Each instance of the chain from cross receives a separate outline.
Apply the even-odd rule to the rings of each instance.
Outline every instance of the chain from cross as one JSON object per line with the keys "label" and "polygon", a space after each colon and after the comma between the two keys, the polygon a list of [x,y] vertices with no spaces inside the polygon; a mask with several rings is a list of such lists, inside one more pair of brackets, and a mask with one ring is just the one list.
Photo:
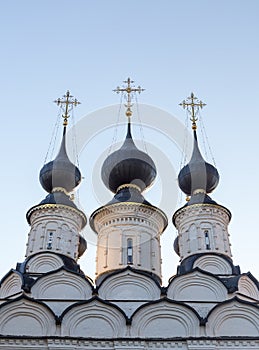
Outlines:
{"label": "chain from cross", "polygon": [[53,102],[55,103],[59,106],[60,106],[64,113],[62,116],[64,119],[63,125],[66,127],[68,123],[68,118],[70,117],[69,112],[75,107],[80,104],[81,104],[78,100],[71,95],[70,94],[69,89],[66,94],[61,98],[59,98]]}
{"label": "chain from cross", "polygon": [[126,93],[127,95],[127,104],[125,104],[126,110],[126,115],[129,119],[132,115],[132,112],[131,107],[133,106],[132,101],[132,93],[134,93],[138,92],[139,94],[143,91],[146,90],[138,86],[139,87],[134,87],[134,85],[130,85],[134,83],[134,81],[129,78],[126,80],[122,82],[126,84],[128,84],[124,87],[119,87],[119,85],[116,89],[112,90],[117,93]]}
{"label": "chain from cross", "polygon": [[183,107],[184,110],[186,107],[187,111],[191,114],[191,116],[190,120],[192,121],[192,129],[195,130],[196,130],[197,126],[196,127],[196,122],[198,118],[196,116],[200,108],[201,110],[202,108],[207,105],[204,103],[196,97],[195,97],[193,93],[192,92],[190,97],[189,97],[181,103],[179,105]]}

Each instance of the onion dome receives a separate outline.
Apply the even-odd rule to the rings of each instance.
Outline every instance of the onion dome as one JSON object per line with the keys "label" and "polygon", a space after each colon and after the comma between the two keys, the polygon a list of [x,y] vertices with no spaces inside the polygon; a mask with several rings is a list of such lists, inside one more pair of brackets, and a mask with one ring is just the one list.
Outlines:
{"label": "onion dome", "polygon": [[219,175],[217,169],[212,165],[206,162],[203,158],[200,152],[198,145],[196,130],[194,130],[194,143],[192,156],[190,162],[182,168],[178,176],[179,186],[184,193],[189,196],[195,194],[195,192],[211,193],[217,186],[219,181]]}
{"label": "onion dome", "polygon": [[79,258],[83,255],[87,248],[87,243],[85,239],[86,238],[83,238],[80,234],[79,236],[79,240],[78,255]]}
{"label": "onion dome", "polygon": [[120,186],[128,184],[137,186],[141,192],[152,184],[156,176],[156,168],[154,163],[148,154],[138,149],[133,141],[131,133],[131,125],[128,121],[128,128],[126,138],[121,148],[107,157],[103,164],[101,172],[102,179],[106,187],[115,193]]}
{"label": "onion dome", "polygon": [[50,193],[56,188],[60,188],[64,189],[68,193],[72,191],[81,181],[81,174],[79,170],[70,160],[67,154],[66,149],[66,126],[64,129],[63,136],[60,149],[58,154],[54,160],[44,165],[40,172],[39,178],[42,186],[46,191]]}
{"label": "onion dome", "polygon": [[[38,204],[29,209],[26,216],[28,222],[31,226],[31,216],[33,212],[42,208],[56,208],[59,206],[64,206],[76,211],[81,216],[82,220],[81,230],[86,225],[87,219],[85,215],[75,204],[73,198],[70,194],[79,184],[81,180],[81,173],[77,166],[71,162],[67,154],[66,147],[66,131],[68,123],[69,113],[73,107],[81,103],[71,95],[69,91],[61,98],[53,101],[64,110],[64,114],[61,115],[64,118],[63,125],[64,126],[61,144],[59,151],[55,159],[44,165],[40,171],[39,178],[41,185],[49,194]],[[81,252],[83,249],[84,243],[82,243]]]}
{"label": "onion dome", "polygon": [[174,241],[174,250],[177,255],[180,256],[179,241],[179,236],[177,236]]}

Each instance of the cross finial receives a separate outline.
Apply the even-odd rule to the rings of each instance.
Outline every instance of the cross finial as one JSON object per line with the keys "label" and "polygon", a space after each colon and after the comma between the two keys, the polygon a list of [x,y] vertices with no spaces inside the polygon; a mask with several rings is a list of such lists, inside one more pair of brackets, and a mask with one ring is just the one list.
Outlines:
{"label": "cross finial", "polygon": [[196,97],[195,97],[193,93],[192,92],[190,97],[189,97],[181,103],[179,105],[183,107],[184,109],[186,108],[190,114],[191,115],[192,127],[193,130],[196,130],[197,127],[196,122],[198,118],[196,116],[200,108],[201,110],[202,108],[207,105],[204,103]]}
{"label": "cross finial", "polygon": [[72,107],[79,105],[77,104],[81,104],[78,100],[71,95],[70,94],[69,89],[64,96],[61,98],[59,98],[53,102],[55,103],[59,106],[60,106],[64,113],[62,116],[64,119],[63,125],[66,127],[68,123],[68,118],[70,117],[69,112],[74,108]]}
{"label": "cross finial", "polygon": [[132,112],[131,107],[133,106],[132,101],[132,93],[138,92],[139,94],[146,89],[142,89],[139,85],[137,88],[133,85],[131,85],[135,82],[129,78],[127,80],[123,81],[124,84],[128,84],[121,87],[118,86],[116,89],[112,90],[117,93],[126,93],[127,95],[127,102],[125,105],[126,109],[127,108],[125,113],[128,118],[129,118],[132,116]]}

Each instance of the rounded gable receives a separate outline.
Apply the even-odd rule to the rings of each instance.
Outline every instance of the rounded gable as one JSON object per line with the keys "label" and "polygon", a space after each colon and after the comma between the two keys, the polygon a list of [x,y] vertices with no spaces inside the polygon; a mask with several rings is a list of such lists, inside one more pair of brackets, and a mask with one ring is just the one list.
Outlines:
{"label": "rounded gable", "polygon": [[224,258],[215,254],[214,255],[210,254],[212,255],[207,254],[198,258],[195,262],[193,266],[193,268],[200,268],[200,269],[216,275],[231,275],[232,273],[232,267],[230,263]]}
{"label": "rounded gable", "polygon": [[93,287],[90,284],[84,277],[78,274],[73,273],[62,268],[63,269],[44,275],[37,280],[31,289],[32,296],[35,298],[44,299],[56,299],[65,300],[63,299],[83,300],[90,299],[92,296]]}
{"label": "rounded gable", "polygon": [[141,274],[130,269],[126,269],[118,273],[109,275],[101,284],[99,287],[98,292],[99,297],[106,300],[132,300],[136,301],[145,300],[155,300],[160,298],[161,290],[157,283],[156,283],[152,277],[150,277],[146,274]]}
{"label": "rounded gable", "polygon": [[55,316],[50,310],[47,306],[42,303],[36,302],[26,297],[20,297],[9,302],[6,302],[0,306],[0,334],[4,335],[45,336],[50,336],[55,334],[56,326],[55,320]]}
{"label": "rounded gable", "polygon": [[213,309],[210,313],[208,317],[208,321],[206,325],[206,334],[209,336],[258,336],[259,332],[259,307],[254,304],[243,301],[237,298],[231,300],[220,304]]}
{"label": "rounded gable", "polygon": [[1,280],[0,294],[0,298],[4,298],[9,297],[16,295],[17,297],[17,294],[22,292],[23,278],[23,277],[18,271],[12,270]]}
{"label": "rounded gable", "polygon": [[259,300],[259,291],[257,285],[246,275],[242,275],[239,280],[238,283],[238,292],[246,297],[249,297],[256,300]]}
{"label": "rounded gable", "polygon": [[113,305],[102,301],[97,298],[94,298],[86,302],[76,304],[68,308],[61,316],[61,336],[73,336],[97,338],[114,338],[126,336],[126,318],[125,314]]}
{"label": "rounded gable", "polygon": [[132,316],[131,336],[136,337],[163,338],[199,336],[199,328],[200,321],[196,313],[191,308],[179,303],[173,302],[166,299],[162,299],[157,302],[152,302],[140,307]]}
{"label": "rounded gable", "polygon": [[211,275],[203,273],[197,270],[190,273],[178,276],[173,279],[168,287],[167,293],[167,297],[170,299],[180,301],[197,301],[216,302],[223,301],[227,299],[227,290],[223,283],[216,278]]}
{"label": "rounded gable", "polygon": [[49,253],[40,253],[42,254],[37,254],[33,256],[29,259],[28,260],[26,264],[26,272],[33,273],[47,273],[47,272],[55,270],[63,266],[64,263],[63,263],[62,259],[58,255]]}

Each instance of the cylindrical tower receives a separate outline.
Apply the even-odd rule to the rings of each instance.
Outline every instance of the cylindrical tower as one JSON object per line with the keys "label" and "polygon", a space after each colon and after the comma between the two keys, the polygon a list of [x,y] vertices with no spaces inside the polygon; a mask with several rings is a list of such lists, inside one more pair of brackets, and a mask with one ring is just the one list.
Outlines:
{"label": "cylindrical tower", "polygon": [[[86,248],[86,240],[79,234],[86,224],[86,215],[80,210],[79,210],[71,198],[70,194],[79,184],[81,180],[81,174],[77,166],[72,163],[67,155],[66,146],[66,133],[68,114],[68,106],[79,103],[67,92],[63,100],[59,99],[57,101],[58,105],[65,105],[64,123],[63,136],[59,152],[55,159],[44,165],[40,172],[39,179],[43,188],[49,193],[46,198],[27,212],[27,220],[31,227],[28,237],[26,256],[26,271],[34,273],[46,271],[51,267],[47,260],[57,261],[51,265],[57,268],[63,260],[68,265],[74,266],[79,258],[84,252]],[[44,260],[42,254],[47,254]]]}
{"label": "cylindrical tower", "polygon": [[[219,174],[215,167],[204,160],[199,149],[196,131],[196,114],[199,108],[203,108],[204,104],[196,99],[192,93],[190,98],[182,103],[181,105],[190,109],[194,139],[193,152],[189,163],[182,168],[178,176],[179,187],[186,195],[190,197],[185,205],[181,208],[177,210],[173,216],[173,222],[178,231],[178,235],[175,241],[174,246],[176,252],[180,257],[181,267],[184,273],[194,267],[199,267],[211,272],[223,273],[226,272],[226,263],[232,265],[231,252],[229,239],[228,226],[231,216],[230,210],[218,204],[209,197],[208,193],[212,192],[218,184],[219,180]],[[215,268],[212,266],[214,260]],[[206,259],[202,258],[206,255]]]}
{"label": "cylindrical tower", "polygon": [[[125,90],[128,95],[128,100],[126,114],[128,118],[128,128],[126,137],[124,142],[120,149],[109,155],[102,167],[101,173],[103,182],[115,195],[113,199],[104,206],[98,209],[91,215],[90,224],[93,230],[98,234],[97,241],[97,250],[96,281],[97,285],[108,274],[116,270],[121,269],[129,265],[136,269],[139,269],[151,274],[161,283],[161,263],[160,236],[167,225],[167,220],[166,216],[163,212],[146,201],[142,194],[143,191],[152,184],[156,176],[156,168],[154,163],[148,154],[138,149],[132,139],[130,118],[132,113],[130,95],[134,91],[139,89],[132,89],[130,78],[127,80],[128,85]],[[120,92],[125,89],[118,88]]]}

